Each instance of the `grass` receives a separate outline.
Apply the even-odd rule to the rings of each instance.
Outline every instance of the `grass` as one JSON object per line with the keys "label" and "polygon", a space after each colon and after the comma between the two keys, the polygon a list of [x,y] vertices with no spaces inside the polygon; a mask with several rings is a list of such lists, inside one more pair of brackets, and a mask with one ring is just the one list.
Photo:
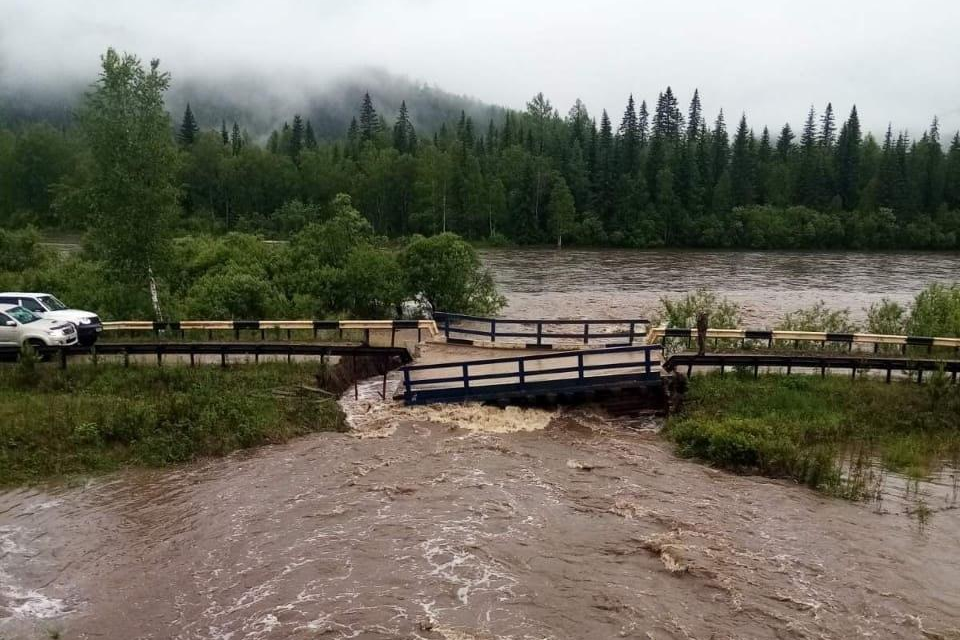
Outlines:
{"label": "grass", "polygon": [[679,455],[700,459],[726,469],[792,479],[830,494],[853,498],[867,498],[870,484],[863,467],[877,463],[885,469],[917,478],[925,477],[948,461],[960,461],[960,385],[950,385],[944,376],[936,376],[927,384],[901,382],[888,385],[876,380],[829,377],[767,375],[754,380],[752,375],[710,375],[693,377],[683,409],[669,419],[665,434],[676,443]]}
{"label": "grass", "polygon": [[237,449],[282,442],[296,436],[315,431],[344,429],[343,417],[334,401],[302,389],[316,386],[317,364],[264,363],[258,366],[206,367],[137,367],[76,365],[63,372],[52,367],[25,365],[0,367],[0,486],[31,483],[55,477],[104,472],[127,466],[162,466],[188,461],[199,457],[223,455]]}

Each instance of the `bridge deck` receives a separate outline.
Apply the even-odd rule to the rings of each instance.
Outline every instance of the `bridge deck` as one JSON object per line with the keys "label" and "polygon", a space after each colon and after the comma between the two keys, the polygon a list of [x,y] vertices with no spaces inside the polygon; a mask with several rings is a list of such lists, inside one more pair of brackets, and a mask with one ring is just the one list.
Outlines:
{"label": "bridge deck", "polygon": [[420,404],[438,402],[459,402],[471,400],[507,400],[518,397],[566,393],[599,389],[659,385],[661,381],[661,346],[644,345],[502,358],[471,360],[407,366],[403,368],[404,384],[404,399],[407,404]]}

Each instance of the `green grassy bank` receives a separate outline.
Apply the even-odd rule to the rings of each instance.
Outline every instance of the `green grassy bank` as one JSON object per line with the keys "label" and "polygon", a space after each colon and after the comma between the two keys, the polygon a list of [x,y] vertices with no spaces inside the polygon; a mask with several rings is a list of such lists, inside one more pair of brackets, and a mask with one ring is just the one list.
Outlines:
{"label": "green grassy bank", "polygon": [[174,368],[75,365],[62,372],[52,367],[0,366],[0,486],[29,483],[53,477],[107,471],[130,465],[159,466],[187,461],[202,456],[219,456],[237,449],[278,442],[314,431],[344,429],[344,422],[336,403],[300,387],[316,387],[317,364],[270,363],[257,366]]}
{"label": "green grassy bank", "polygon": [[923,477],[946,462],[960,460],[960,385],[949,385],[946,377],[938,376],[922,386],[905,381],[888,385],[876,380],[828,377],[768,375],[755,380],[752,376],[693,376],[683,408],[669,419],[665,434],[676,443],[679,455],[695,458],[732,470],[788,478],[826,492],[852,498],[864,497],[866,489],[856,470],[872,463],[912,477]]}

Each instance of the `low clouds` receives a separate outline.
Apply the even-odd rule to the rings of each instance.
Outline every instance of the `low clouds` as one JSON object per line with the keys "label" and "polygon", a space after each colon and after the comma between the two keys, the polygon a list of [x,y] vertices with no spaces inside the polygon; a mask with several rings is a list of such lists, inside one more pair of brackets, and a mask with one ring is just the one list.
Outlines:
{"label": "low clouds", "polygon": [[709,120],[723,107],[730,123],[744,110],[756,130],[767,124],[776,130],[786,120],[799,127],[811,103],[820,111],[828,100],[842,117],[856,101],[866,128],[880,133],[889,121],[917,135],[937,113],[946,132],[960,128],[960,86],[954,78],[960,63],[955,27],[960,23],[960,3],[950,0],[852,0],[847,2],[750,0],[729,3],[701,0],[673,3],[597,0],[591,2],[490,0],[481,4],[426,0],[308,2],[284,1],[148,2],[108,0],[86,3],[69,0],[0,0],[0,84],[19,88],[78,87],[89,83],[96,74],[99,54],[109,45],[147,58],[158,57],[175,79],[229,85],[234,77],[262,77],[272,92],[295,102],[359,68],[379,67],[487,101],[520,108],[532,94],[542,90],[562,113],[580,96],[595,115],[606,107],[616,122],[630,93],[649,102],[669,83],[684,103],[699,86]]}

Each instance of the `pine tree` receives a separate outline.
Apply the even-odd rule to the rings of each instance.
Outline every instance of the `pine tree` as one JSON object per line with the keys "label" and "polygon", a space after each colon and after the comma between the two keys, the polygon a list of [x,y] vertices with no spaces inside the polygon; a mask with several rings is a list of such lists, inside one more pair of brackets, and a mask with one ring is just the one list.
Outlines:
{"label": "pine tree", "polygon": [[178,139],[181,145],[185,146],[189,146],[194,143],[196,136],[199,131],[199,127],[192,111],[189,103],[187,103],[178,135]]}
{"label": "pine tree", "polygon": [[769,204],[768,184],[770,177],[770,169],[773,157],[773,151],[770,133],[768,127],[764,126],[759,145],[757,151],[755,169],[755,201],[759,204]]}
{"label": "pine tree", "polygon": [[801,149],[806,152],[811,152],[815,146],[817,141],[816,132],[816,115],[813,106],[811,106],[808,115],[801,137]]}
{"label": "pine tree", "polygon": [[680,112],[678,102],[673,93],[671,87],[668,86],[664,93],[659,94],[658,100],[654,116],[653,129],[653,137],[664,139],[675,139],[679,136],[683,120],[682,116]]}
{"label": "pine tree", "polygon": [[729,158],[729,139],[725,124],[723,110],[721,109],[715,122],[711,138],[712,145],[711,158],[711,169],[710,174],[712,178],[712,182],[711,187],[715,186],[727,169]]}
{"label": "pine tree", "polygon": [[836,127],[832,104],[828,102],[827,106],[821,119],[821,128],[819,141],[821,146],[828,148],[832,147],[834,143]]}
{"label": "pine tree", "polygon": [[688,112],[687,128],[686,135],[688,140],[693,140],[696,136],[700,128],[702,116],[702,109],[698,89],[695,90]]}
{"label": "pine tree", "polygon": [[308,150],[315,151],[318,147],[318,143],[309,118],[306,122],[304,138],[304,147]]}
{"label": "pine tree", "polygon": [[836,147],[837,181],[837,192],[841,199],[842,206],[848,210],[855,209],[857,205],[860,185],[860,177],[859,172],[862,137],[857,109],[854,105],[847,120],[841,128]]}
{"label": "pine tree", "polygon": [[639,140],[641,148],[646,147],[649,136],[649,114],[646,102],[644,99],[640,106],[638,116],[638,130]]}
{"label": "pine tree", "polygon": [[748,129],[745,113],[741,118],[734,141],[731,157],[730,169],[731,197],[734,206],[745,206],[753,203],[754,195],[754,173],[753,160],[750,148],[752,137]]}
{"label": "pine tree", "polygon": [[637,163],[639,150],[639,126],[634,101],[632,93],[629,97],[619,129],[620,144],[619,173],[631,174],[635,171]]}
{"label": "pine tree", "polygon": [[371,99],[369,93],[365,93],[362,102],[360,111],[359,126],[360,140],[364,142],[373,141],[380,132],[380,121]]}
{"label": "pine tree", "polygon": [[410,120],[405,101],[402,101],[397,120],[395,123],[393,133],[393,144],[395,149],[401,153],[412,153],[416,138],[413,126]]}
{"label": "pine tree", "polygon": [[226,125],[225,120],[222,120],[220,133],[221,137],[222,144],[225,146],[229,145],[230,140],[228,131]]}
{"label": "pine tree", "polygon": [[231,146],[232,154],[235,156],[239,155],[243,146],[243,141],[241,137],[240,129],[237,122],[233,123],[231,138]]}
{"label": "pine tree", "polygon": [[597,142],[597,163],[595,187],[596,209],[603,217],[605,222],[609,223],[612,205],[612,196],[615,183],[614,170],[614,142],[611,122],[605,108],[601,116],[601,122]]}
{"label": "pine tree", "polygon": [[777,155],[780,160],[785,161],[791,156],[794,149],[794,143],[795,135],[789,123],[786,123],[782,128],[777,141],[776,147]]}
{"label": "pine tree", "polygon": [[960,131],[953,136],[947,156],[945,172],[945,198],[947,203],[950,208],[955,209],[960,208]]}
{"label": "pine tree", "polygon": [[303,148],[305,131],[303,119],[299,114],[295,114],[293,120],[293,125],[290,131],[290,136],[288,148],[289,155],[295,160],[298,158]]}

